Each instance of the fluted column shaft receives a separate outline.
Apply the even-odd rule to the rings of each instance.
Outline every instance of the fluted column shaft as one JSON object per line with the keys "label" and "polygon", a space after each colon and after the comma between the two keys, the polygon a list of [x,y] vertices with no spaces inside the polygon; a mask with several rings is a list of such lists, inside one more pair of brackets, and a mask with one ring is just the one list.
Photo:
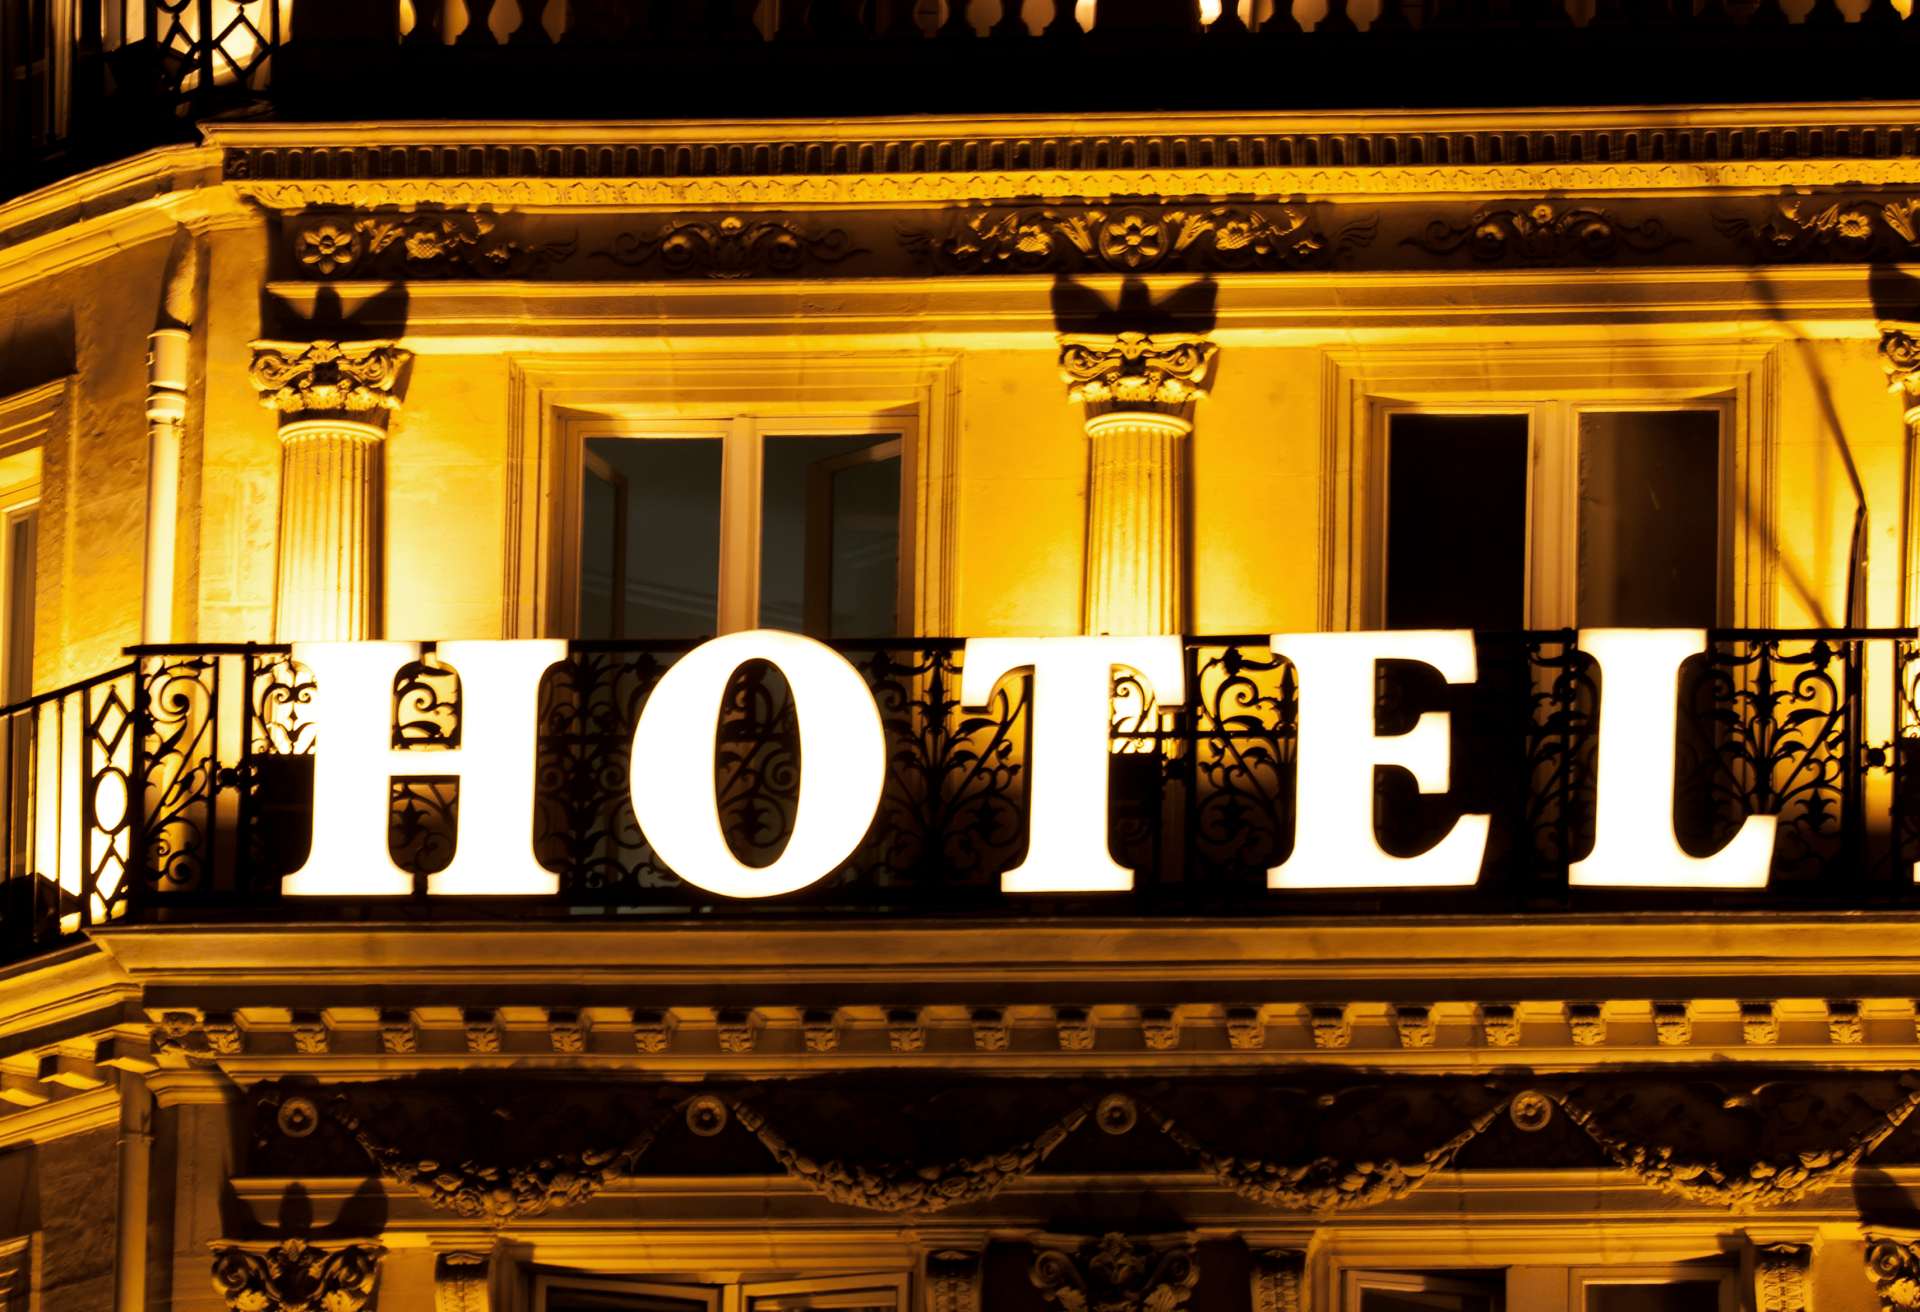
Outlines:
{"label": "fluted column shaft", "polygon": [[1215,347],[1198,337],[1121,333],[1111,337],[1062,338],[1060,360],[1070,400],[1081,404],[1090,448],[1083,628],[1087,634],[1143,635],[1180,634],[1187,626],[1188,527],[1186,471],[1193,404],[1206,393]]}
{"label": "fluted column shaft", "polygon": [[346,641],[379,638],[382,628],[384,457],[388,419],[399,403],[395,390],[410,354],[389,342],[255,343],[252,377],[266,405],[279,413],[282,456],[275,604],[275,640]]}
{"label": "fluted column shaft", "polygon": [[364,640],[381,636],[381,606],[384,431],[372,425],[333,420],[314,420],[284,425],[279,432],[283,448],[275,622],[276,640]]}
{"label": "fluted column shaft", "polygon": [[1186,466],[1188,424],[1169,416],[1122,412],[1103,416],[1087,425],[1090,450],[1088,526],[1086,548],[1084,627],[1089,634],[1172,634],[1182,632],[1186,622]]}

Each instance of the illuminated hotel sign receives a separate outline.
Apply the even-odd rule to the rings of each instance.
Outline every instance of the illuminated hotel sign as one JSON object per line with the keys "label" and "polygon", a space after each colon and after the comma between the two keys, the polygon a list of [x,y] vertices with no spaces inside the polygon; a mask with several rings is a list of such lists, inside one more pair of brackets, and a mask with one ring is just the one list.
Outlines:
{"label": "illuminated hotel sign", "polygon": [[[630,780],[633,810],[657,857],[689,885],[734,898],[769,898],[802,890],[837,869],[864,839],[881,801],[887,754],[878,709],[857,669],[826,645],[794,633],[758,629],[710,640],[675,662],[648,697],[633,735]],[[1375,833],[1375,767],[1404,767],[1426,794],[1449,789],[1449,715],[1429,712],[1406,733],[1382,735],[1375,728],[1375,677],[1380,661],[1419,662],[1453,685],[1477,679],[1473,635],[1464,631],[1273,634],[1272,649],[1293,664],[1299,681],[1297,824],[1293,853],[1267,875],[1273,890],[1470,886],[1477,881],[1489,834],[1489,816],[1465,813],[1426,852],[1400,857],[1382,849]],[[965,645],[961,701],[983,707],[1004,676],[1033,671],[1027,857],[1001,877],[1006,893],[1078,893],[1130,890],[1134,872],[1115,862],[1107,846],[1110,691],[1115,670],[1127,671],[1162,705],[1182,704],[1188,694],[1179,637],[974,638]],[[1704,630],[1591,630],[1578,636],[1605,681],[1597,747],[1596,842],[1569,870],[1573,886],[1731,889],[1765,887],[1775,839],[1775,816],[1753,815],[1718,853],[1698,858],[1680,848],[1671,818],[1680,666],[1707,646]],[[431,774],[457,777],[462,794],[455,859],[428,879],[430,895],[554,894],[559,878],[536,861],[530,833],[539,680],[567,651],[563,641],[441,642],[435,656],[462,679],[462,746],[434,755]],[[315,760],[313,840],[305,864],[284,879],[288,895],[405,895],[414,884],[387,851],[390,780],[425,773],[419,755],[392,748],[392,682],[402,666],[421,657],[417,643],[295,643],[292,656],[315,675],[314,717],[326,727]],[[687,763],[712,759],[722,700],[733,673],[750,660],[778,667],[793,695],[802,764],[793,833],[776,861],[760,868],[744,864],[728,846],[710,773]]]}

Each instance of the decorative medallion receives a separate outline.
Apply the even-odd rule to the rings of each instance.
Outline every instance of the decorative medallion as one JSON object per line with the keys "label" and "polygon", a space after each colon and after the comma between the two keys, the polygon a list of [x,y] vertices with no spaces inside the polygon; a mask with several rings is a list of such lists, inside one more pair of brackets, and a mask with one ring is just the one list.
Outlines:
{"label": "decorative medallion", "polygon": [[1191,1236],[1133,1240],[1116,1232],[1070,1247],[1071,1240],[1044,1247],[1046,1240],[1037,1240],[1029,1276],[1046,1301],[1066,1312],[1172,1312],[1186,1303],[1200,1276]]}
{"label": "decorative medallion", "polygon": [[1128,1134],[1138,1122],[1138,1109],[1133,1099],[1124,1094],[1112,1093],[1102,1098],[1096,1108],[1094,1118],[1096,1123],[1103,1132],[1115,1136]]}
{"label": "decorative medallion", "polygon": [[1544,1129],[1551,1120],[1553,1101],[1546,1095],[1534,1090],[1526,1090],[1516,1095],[1508,1105],[1509,1118],[1513,1125],[1524,1132],[1533,1133]]}
{"label": "decorative medallion", "polygon": [[228,1245],[213,1248],[212,1285],[232,1312],[362,1312],[374,1290],[385,1249],[376,1245],[350,1244],[334,1248],[325,1248],[291,1237],[264,1250]]}
{"label": "decorative medallion", "polygon": [[1430,222],[1421,234],[1403,239],[1404,243],[1435,255],[1449,255],[1466,249],[1477,262],[1529,265],[1606,264],[1623,252],[1652,253],[1680,242],[1657,218],[1637,224],[1624,223],[1608,210],[1584,206],[1557,210],[1553,203],[1541,202],[1525,207],[1490,207],[1477,211],[1464,223],[1455,225],[1442,218]]}
{"label": "decorative medallion", "polygon": [[1292,270],[1329,267],[1342,252],[1371,243],[1378,227],[1376,215],[1350,222],[1329,235],[1317,226],[1311,207],[1289,205],[1268,209],[1241,206],[1086,208],[1046,207],[980,211],[955,217],[944,235],[904,228],[899,235],[903,246],[935,273],[1199,272]]}
{"label": "decorative medallion", "polygon": [[723,279],[796,275],[812,265],[834,265],[866,251],[854,247],[845,229],[808,230],[792,219],[731,215],[716,219],[673,219],[650,233],[628,231],[617,234],[608,245],[589,254],[635,270],[656,266],[666,276]]}

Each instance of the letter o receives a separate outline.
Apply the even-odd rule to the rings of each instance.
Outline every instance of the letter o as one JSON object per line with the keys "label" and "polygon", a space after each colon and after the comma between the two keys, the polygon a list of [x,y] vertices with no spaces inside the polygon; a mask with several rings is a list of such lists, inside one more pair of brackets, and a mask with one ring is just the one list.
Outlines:
{"label": "letter o", "polygon": [[[671,666],[648,697],[634,735],[630,768],[631,801],[640,826],[657,857],[685,882],[712,893],[741,898],[773,897],[806,888],[834,870],[855,850],[873,822],[885,779],[885,743],[877,707],[860,673],[840,655],[814,639],[781,630],[750,630],[723,636],[700,645]],[[778,860],[758,869],[742,863],[729,847],[720,820],[712,768],[719,717],[727,684],[741,664],[758,658],[781,670],[794,700],[801,756],[801,777],[793,831]]]}

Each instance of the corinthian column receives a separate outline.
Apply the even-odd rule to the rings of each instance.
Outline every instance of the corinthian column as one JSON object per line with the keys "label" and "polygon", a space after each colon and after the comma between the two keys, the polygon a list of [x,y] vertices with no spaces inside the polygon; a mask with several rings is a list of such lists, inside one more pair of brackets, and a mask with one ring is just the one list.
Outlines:
{"label": "corinthian column", "polygon": [[1070,400],[1082,404],[1090,456],[1083,627],[1086,634],[1180,634],[1187,622],[1186,462],[1193,404],[1205,394],[1216,347],[1199,337],[1124,333],[1109,337],[1062,337],[1060,361]]}
{"label": "corinthian column", "polygon": [[282,459],[275,614],[275,640],[361,640],[381,636],[383,453],[389,415],[400,403],[393,390],[411,354],[389,341],[292,343],[264,341],[255,343],[251,375],[265,405],[279,414]]}

